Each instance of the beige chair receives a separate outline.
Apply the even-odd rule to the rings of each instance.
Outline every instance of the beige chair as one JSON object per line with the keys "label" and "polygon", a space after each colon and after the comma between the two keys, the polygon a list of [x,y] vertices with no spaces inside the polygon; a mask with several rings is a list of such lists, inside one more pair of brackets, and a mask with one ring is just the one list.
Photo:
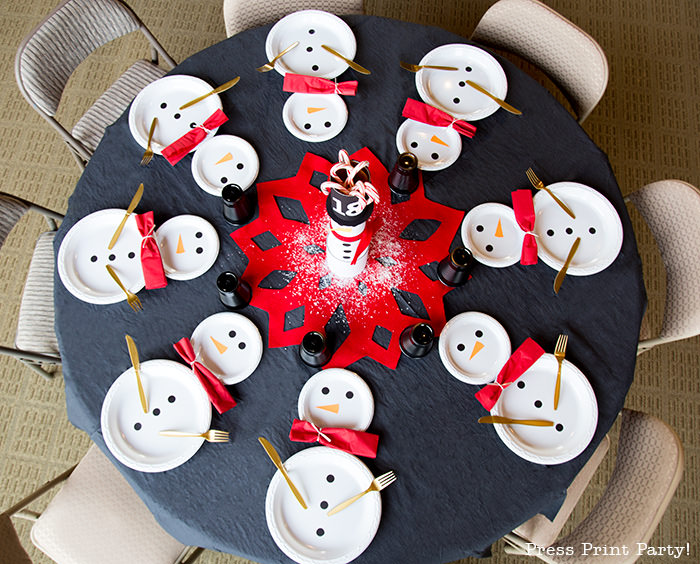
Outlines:
{"label": "beige chair", "polygon": [[54,258],[53,243],[57,227],[57,222],[63,219],[62,215],[17,197],[0,192],[0,249],[4,245],[6,238],[25,213],[31,210],[40,213],[45,217],[50,229],[37,238],[22,294],[17,329],[15,337],[15,347],[0,346],[0,353],[18,358],[43,377],[50,378],[53,374],[44,369],[42,365],[55,365],[61,362],[54,324],[53,286],[54,282]]}
{"label": "beige chair", "polygon": [[651,231],[657,243],[666,271],[666,297],[662,326],[658,336],[640,341],[638,348],[638,354],[648,350],[659,344],[687,338],[700,334],[700,252],[697,245],[700,240],[700,192],[694,186],[679,180],[663,180],[646,185],[625,198],[638,209]]}
{"label": "beige chair", "polygon": [[[145,505],[113,464],[93,445],[79,463],[42,487],[0,515],[0,561],[7,564],[31,564],[9,518],[14,517],[32,520],[31,539],[33,544],[58,564],[191,564],[204,549],[187,547],[174,539],[161,528]],[[41,514],[34,512],[26,507],[39,497],[61,483],[62,487]],[[1,560],[6,555],[12,555],[8,560]]]}
{"label": "beige chair", "polygon": [[[507,536],[506,553],[535,556],[552,564],[583,564],[600,561],[618,564],[633,562],[637,559],[637,543],[646,543],[650,539],[670,502],[682,476],[684,460],[682,444],[674,431],[665,423],[653,416],[635,411],[623,409],[616,465],[605,491],[596,505],[584,520],[568,535],[545,547],[550,551],[538,550],[524,540],[513,534]],[[609,547],[631,547],[629,556],[612,549],[607,555],[597,557],[585,552],[586,546]]]}
{"label": "beige chair", "polygon": [[363,14],[363,0],[263,0],[255,2],[248,0],[223,0],[223,14],[227,37],[230,37],[242,31],[272,23],[286,15],[296,11],[314,9],[321,10],[339,15]]}
{"label": "beige chair", "polygon": [[471,36],[472,40],[511,52],[531,62],[545,73],[557,86],[568,100],[581,123],[585,120],[603,96],[608,82],[608,64],[604,51],[590,35],[538,0],[498,0],[485,12]]}
{"label": "beige chair", "polygon": [[[135,13],[120,0],[64,0],[21,43],[15,59],[15,74],[20,91],[34,109],[54,127],[64,140],[81,168],[87,163],[102,138],[105,128],[120,116],[137,93],[151,82],[163,76],[166,71],[157,66],[159,55],[172,68],[176,64]],[[68,80],[80,63],[99,47],[136,30],[143,32],[151,47],[151,60],[137,60],[93,104],[69,132],[55,117]]]}

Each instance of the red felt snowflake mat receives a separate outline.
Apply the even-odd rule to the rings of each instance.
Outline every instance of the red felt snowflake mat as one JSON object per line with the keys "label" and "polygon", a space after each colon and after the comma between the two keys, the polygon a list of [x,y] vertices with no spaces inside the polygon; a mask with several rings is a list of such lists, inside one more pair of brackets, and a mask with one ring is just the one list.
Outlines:
{"label": "red felt snowflake mat", "polygon": [[[425,198],[422,177],[418,189],[408,201],[392,204],[387,171],[367,147],[350,156],[357,161],[369,161],[371,180],[379,192],[381,200],[376,206],[366,228],[374,230],[366,268],[356,278],[342,279],[332,276],[326,264],[325,249],[329,220],[325,207],[326,196],[310,183],[314,171],[327,176],[333,163],[307,152],[295,177],[257,184],[259,217],[230,235],[250,260],[243,276],[253,289],[251,305],[269,312],[269,347],[298,345],[309,330],[322,330],[341,304],[350,331],[335,352],[327,367],[345,367],[366,355],[393,369],[400,359],[399,336],[404,327],[423,321],[428,322],[438,334],[446,322],[442,297],[452,289],[427,276],[420,268],[439,261],[448,255],[450,245],[465,213],[431,201]],[[303,310],[303,323],[285,328],[287,315],[297,311]],[[423,235],[406,238],[419,224],[429,229],[418,229]],[[269,284],[272,274],[276,276],[276,284]]]}

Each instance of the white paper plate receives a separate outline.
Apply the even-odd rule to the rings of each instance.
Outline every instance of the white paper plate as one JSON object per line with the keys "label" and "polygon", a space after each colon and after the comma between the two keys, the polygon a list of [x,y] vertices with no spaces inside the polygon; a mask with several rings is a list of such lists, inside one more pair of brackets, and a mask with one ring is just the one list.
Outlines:
{"label": "white paper plate", "polygon": [[499,105],[491,99],[468,85],[465,80],[470,80],[480,85],[500,99],[505,100],[507,92],[507,78],[501,66],[495,58],[480,48],[465,44],[448,44],[433,49],[422,58],[419,65],[436,65],[457,67],[459,71],[448,71],[429,69],[422,69],[416,73],[415,81],[418,92],[423,101],[441,109],[460,119],[475,121],[487,117],[499,109]]}
{"label": "white paper plate", "polygon": [[439,127],[408,119],[402,123],[397,132],[396,139],[396,144],[400,153],[407,152],[413,153],[418,158],[418,168],[428,171],[442,170],[453,164],[461,154],[462,144],[459,133],[451,127]]}
{"label": "white paper plate", "polygon": [[556,195],[569,207],[577,219],[573,219],[544,191],[538,191],[533,200],[536,217],[534,230],[537,235],[538,255],[547,265],[557,270],[561,269],[576,238],[581,236],[581,243],[567,271],[567,275],[587,276],[600,272],[614,262],[621,248],[623,237],[623,231],[621,221],[612,204],[599,192],[585,185],[574,182],[559,182],[547,186]]}
{"label": "white paper plate", "polygon": [[289,72],[297,74],[327,78],[335,78],[344,72],[348,67],[346,63],[321,47],[325,44],[334,49],[350,60],[354,59],[356,52],[356,41],[352,30],[342,19],[332,14],[317,10],[304,10],[287,15],[276,23],[268,34],[265,45],[266,56],[269,61],[298,40],[300,44],[287,53],[275,63],[275,70],[283,75]]}
{"label": "white paper plate", "polygon": [[511,266],[520,260],[525,232],[521,230],[517,223],[513,209],[505,205],[497,203],[485,203],[472,208],[464,218],[461,227],[461,236],[464,246],[471,250],[476,260],[485,265],[498,268]]}
{"label": "white paper plate", "polygon": [[457,379],[470,384],[483,384],[494,381],[511,354],[511,344],[507,333],[500,323],[490,316],[480,312],[465,312],[451,318],[440,333],[438,351],[443,365]]}
{"label": "white paper plate", "polygon": [[185,365],[169,360],[158,359],[141,362],[140,373],[150,412],[144,413],[141,406],[134,370],[130,367],[116,379],[106,394],[101,411],[101,426],[106,445],[115,457],[126,466],[142,472],[161,472],[177,467],[191,458],[200,447],[204,439],[193,437],[160,437],[159,432],[164,430],[198,433],[208,431],[211,420],[211,409],[209,399],[199,381]]}
{"label": "white paper plate", "polygon": [[188,280],[193,279],[207,272],[217,259],[220,245],[219,238],[213,226],[201,217],[190,215],[180,215],[172,218],[161,225],[154,233],[159,246],[166,276],[175,280]]}
{"label": "white paper plate", "polygon": [[567,360],[563,360],[558,410],[552,409],[557,370],[557,361],[553,354],[544,354],[517,380],[506,388],[490,413],[517,419],[542,419],[554,422],[554,427],[539,427],[520,425],[494,425],[496,432],[507,447],[520,457],[535,463],[552,465],[566,462],[576,457],[588,446],[594,435],[597,426],[598,412],[596,397],[588,381],[578,368]]}
{"label": "white paper plate", "polygon": [[200,357],[203,364],[210,370],[226,385],[235,384],[244,380],[254,372],[261,360],[263,348],[262,340],[257,328],[249,319],[242,315],[234,312],[221,312],[206,318],[195,328],[191,338],[193,348]]}
{"label": "white paper plate", "polygon": [[320,371],[307,380],[300,393],[298,401],[298,411],[299,419],[310,421],[318,427],[337,427],[365,431],[369,426],[372,420],[374,412],[374,401],[370,389],[363,379],[355,373],[345,369],[337,368],[332,368]]}
{"label": "white paper plate", "polygon": [[122,282],[129,290],[135,293],[141,290],[145,285],[140,258],[141,237],[133,213],[128,219],[113,249],[109,250],[108,245],[117,227],[124,217],[126,210],[120,209],[105,209],[90,214],[73,225],[64,238],[59,249],[57,260],[57,266],[60,279],[68,291],[78,299],[92,304],[111,304],[125,300],[126,296],[110,276],[105,267],[108,264],[112,266]]}
{"label": "white paper plate", "polygon": [[[137,95],[131,105],[129,112],[129,126],[132,136],[143,148],[147,147],[148,133],[154,116],[159,118],[153,135],[151,147],[155,153],[161,154],[162,149],[181,137],[195,125],[201,125],[218,109],[223,108],[218,94],[211,95],[200,102],[182,111],[178,108],[187,102],[211,91],[213,87],[201,79],[187,75],[170,75],[152,82]],[[219,128],[214,128],[207,136],[212,137]]]}
{"label": "white paper plate", "polygon": [[381,517],[381,498],[379,492],[371,492],[347,508],[329,517],[327,511],[370,486],[373,476],[367,467],[357,458],[340,450],[320,446],[304,449],[291,457],[283,464],[307,504],[308,509],[304,510],[296,499],[279,471],[275,473],[268,487],[265,510],[268,527],[277,546],[293,561],[306,564],[345,564],[353,560],[367,548],[375,536]]}
{"label": "white paper plate", "polygon": [[339,134],[344,128],[348,118],[347,106],[340,96],[336,94],[316,94],[294,93],[286,100],[282,113],[283,121],[288,131],[298,138],[310,142],[321,142],[329,140]]}
{"label": "white paper plate", "polygon": [[259,171],[259,161],[257,153],[251,144],[240,137],[232,135],[219,135],[206,140],[200,144],[194,154],[191,165],[192,175],[199,186],[208,193],[220,197],[223,187],[228,184],[237,184],[243,190],[247,189],[255,180]]}

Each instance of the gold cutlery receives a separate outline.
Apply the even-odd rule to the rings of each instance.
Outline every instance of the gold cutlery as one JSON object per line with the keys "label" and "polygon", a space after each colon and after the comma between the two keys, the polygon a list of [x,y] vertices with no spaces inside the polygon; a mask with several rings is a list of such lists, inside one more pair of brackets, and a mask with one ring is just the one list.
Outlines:
{"label": "gold cutlery", "polygon": [[350,498],[331,509],[327,514],[329,516],[333,515],[346,508],[366,494],[373,491],[379,492],[398,479],[392,470],[373,479],[369,487],[362,492]]}
{"label": "gold cutlery", "polygon": [[493,100],[501,107],[507,111],[513,114],[521,116],[522,112],[499,98],[495,96],[487,90],[478,84],[470,80],[467,80],[466,83],[470,86]]}
{"label": "gold cutlery", "polygon": [[154,117],[151,124],[148,135],[146,151],[144,153],[140,165],[143,166],[147,165],[152,159],[154,153],[151,147],[151,143],[153,135],[157,122],[157,117]]}
{"label": "gold cutlery", "polygon": [[554,395],[554,410],[557,410],[559,401],[561,380],[562,363],[565,357],[565,354],[568,341],[568,335],[559,335],[555,347],[554,355],[557,360],[558,364],[557,376],[556,381]]}
{"label": "gold cutlery", "polygon": [[143,183],[141,183],[131,201],[121,222],[118,226],[113,236],[108,245],[108,249],[111,250],[116,243],[125,225],[128,218],[134,210],[140,201],[143,195],[144,187]]}
{"label": "gold cutlery", "polygon": [[516,424],[534,426],[553,426],[553,421],[541,420],[516,419],[500,416],[484,416],[479,419],[477,423],[488,424]]}
{"label": "gold cutlery", "polygon": [[272,445],[270,444],[268,440],[263,437],[258,437],[258,439],[275,466],[281,473],[293,493],[303,508],[307,510],[307,506],[301,494],[292,481],[287,472],[283,464],[279,455]]}
{"label": "gold cutlery", "polygon": [[575,216],[571,209],[565,204],[547,187],[544,184],[536,175],[531,167],[526,170],[526,174],[533,187],[539,190],[545,190],[566,213],[573,219],[575,219]]}
{"label": "gold cutlery", "polygon": [[329,45],[322,44],[321,47],[335,56],[340,59],[347,63],[352,69],[362,74],[368,75],[372,73],[371,72],[357,63],[347,58],[334,49],[328,46]]}
{"label": "gold cutlery", "polygon": [[554,282],[554,292],[558,293],[567,271],[580,243],[581,239],[580,237],[577,237],[572,246],[564,264],[562,268],[557,275]]}
{"label": "gold cutlery", "polygon": [[142,408],[145,414],[149,411],[147,402],[140,375],[140,365],[137,348],[133,339],[129,334],[125,335],[127,343],[130,358],[135,372],[139,396]]}
{"label": "gold cutlery", "polygon": [[194,105],[208,97],[212,95],[221,93],[229,89],[237,84],[240,80],[240,76],[238,76],[233,79],[217,87],[211,91],[188,102],[182,105],[179,109],[183,110]]}
{"label": "gold cutlery", "polygon": [[113,279],[119,286],[126,295],[128,304],[134,311],[138,312],[143,310],[143,307],[138,297],[132,292],[127,289],[123,284],[110,264],[105,266],[110,275]]}
{"label": "gold cutlery", "polygon": [[168,437],[200,437],[209,442],[229,442],[229,433],[225,431],[211,429],[203,433],[190,433],[175,431],[160,431],[158,435]]}
{"label": "gold cutlery", "polygon": [[278,54],[271,60],[267,63],[261,66],[256,69],[257,71],[262,73],[267,72],[274,69],[274,66],[277,60],[278,60],[287,53],[291,50],[299,45],[299,41],[296,41],[293,43]]}
{"label": "gold cutlery", "polygon": [[417,65],[404,62],[400,60],[400,66],[404,69],[415,73],[422,69],[430,69],[450,71],[457,71],[459,68],[450,66],[428,65]]}

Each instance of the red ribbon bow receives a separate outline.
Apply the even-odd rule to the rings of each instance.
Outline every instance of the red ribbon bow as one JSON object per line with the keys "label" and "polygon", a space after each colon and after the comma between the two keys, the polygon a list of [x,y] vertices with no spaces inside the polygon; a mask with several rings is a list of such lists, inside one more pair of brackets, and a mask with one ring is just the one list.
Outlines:
{"label": "red ribbon bow", "polygon": [[356,455],[375,459],[378,446],[378,435],[362,431],[342,428],[318,428],[312,423],[304,420],[294,419],[289,436],[290,440],[298,442],[318,442],[323,445],[338,449]]}
{"label": "red ribbon bow", "polygon": [[458,133],[467,137],[472,138],[476,131],[476,127],[468,122],[454,118],[448,113],[429,105],[416,100],[408,98],[402,111],[403,117],[430,125],[454,128]]}
{"label": "red ribbon bow", "polygon": [[516,220],[521,229],[526,232],[523,242],[520,263],[524,265],[529,265],[536,264],[538,260],[537,251],[537,243],[535,237],[532,233],[535,223],[535,214],[533,201],[531,191],[527,189],[523,189],[512,192],[512,202]]}
{"label": "red ribbon bow", "polygon": [[146,289],[157,289],[167,286],[167,280],[165,276],[162,259],[158,245],[153,234],[154,227],[153,212],[150,211],[145,213],[135,215],[137,225],[139,232],[142,236],[140,257],[143,271]]}
{"label": "red ribbon bow", "polygon": [[356,95],[358,81],[349,81],[337,83],[335,81],[318,77],[302,75],[290,73],[286,73],[284,78],[283,87],[283,91],[287,92],[306,93],[329,94],[339,94],[352,96]]}
{"label": "red ribbon bow", "polygon": [[225,412],[237,404],[221,381],[207,368],[196,359],[192,345],[189,339],[185,337],[173,345],[178,354],[188,363],[204,388],[211,402],[220,414]]}
{"label": "red ribbon bow", "polygon": [[497,402],[504,389],[518,378],[534,364],[545,352],[533,339],[527,338],[510,357],[500,371],[495,382],[489,383],[475,394],[476,398],[486,410],[490,411]]}
{"label": "red ribbon bow", "polygon": [[227,117],[221,109],[217,109],[203,124],[193,128],[161,151],[161,153],[168,161],[172,165],[174,165],[187,155],[191,150],[202,142],[206,138],[210,131],[218,127],[227,121]]}

